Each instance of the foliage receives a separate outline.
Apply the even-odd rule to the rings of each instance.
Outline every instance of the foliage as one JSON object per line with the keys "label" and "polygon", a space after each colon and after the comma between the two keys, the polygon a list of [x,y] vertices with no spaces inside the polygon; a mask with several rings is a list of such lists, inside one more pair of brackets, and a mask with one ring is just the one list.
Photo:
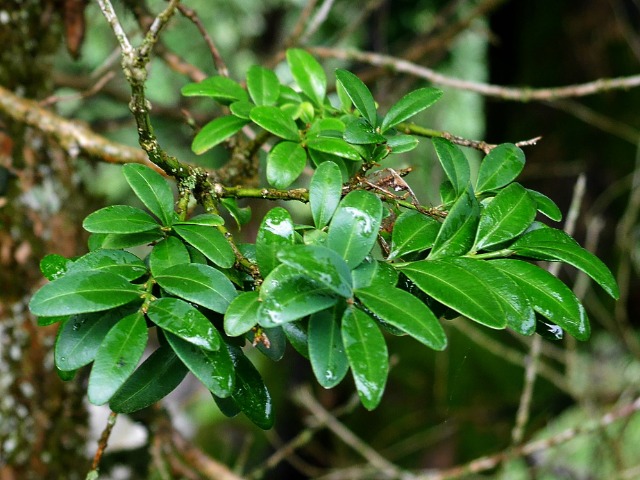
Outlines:
{"label": "foliage", "polygon": [[[192,148],[197,154],[210,150],[246,128],[264,130],[263,141],[271,142],[265,165],[268,188],[244,191],[246,196],[270,195],[309,202],[310,217],[297,223],[286,209],[278,205],[264,215],[254,245],[234,244],[217,209],[223,205],[238,217],[238,209],[230,199],[244,195],[214,188],[212,201],[181,183],[178,210],[168,181],[148,167],[130,163],[122,168],[128,184],[150,213],[125,205],[108,206],[89,215],[82,224],[91,235],[89,253],[73,260],[50,254],[42,260],[41,271],[50,281],[31,298],[30,307],[42,325],[60,321],[54,356],[63,379],[92,362],[88,394],[91,403],[108,404],[115,412],[131,412],[150,406],[174,389],[190,370],[205,386],[226,415],[242,413],[265,430],[274,424],[270,394],[264,382],[242,349],[247,340],[275,361],[284,355],[284,338],[309,361],[320,386],[334,388],[351,371],[360,400],[367,409],[375,409],[383,395],[390,363],[385,334],[410,336],[429,349],[444,350],[448,342],[440,319],[460,315],[492,329],[509,328],[522,335],[543,334],[561,338],[563,330],[580,340],[586,340],[591,332],[584,308],[570,288],[531,260],[560,261],[584,271],[615,299],[619,295],[615,280],[604,264],[565,233],[536,221],[537,213],[558,221],[560,211],[550,199],[515,182],[525,163],[524,152],[513,144],[501,144],[487,153],[474,179],[463,150],[443,137],[432,140],[446,178],[440,187],[441,205],[434,207],[421,206],[401,174],[385,167],[387,157],[411,150],[418,144],[407,121],[437,101],[442,92],[430,87],[409,92],[382,116],[368,87],[353,72],[335,70],[337,96],[327,96],[327,78],[321,65],[307,51],[291,49],[286,57],[296,88],[282,84],[274,72],[258,65],[248,70],[245,88],[227,77],[215,77],[183,87],[183,95],[207,97],[228,108],[229,114],[210,121],[194,138]],[[154,330],[160,346],[138,367],[149,338],[149,330]],[[190,216],[184,207],[193,193],[205,207],[205,213]],[[304,173],[309,166],[313,171],[305,191],[287,188],[307,181]],[[150,245],[143,259],[126,250],[141,245]]]}

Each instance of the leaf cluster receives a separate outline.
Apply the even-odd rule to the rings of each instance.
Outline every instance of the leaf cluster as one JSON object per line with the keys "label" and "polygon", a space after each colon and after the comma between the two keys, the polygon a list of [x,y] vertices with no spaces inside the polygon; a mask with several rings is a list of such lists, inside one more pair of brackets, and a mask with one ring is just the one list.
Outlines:
{"label": "leaf cluster", "polygon": [[[73,260],[50,254],[41,263],[42,272],[50,281],[31,298],[30,307],[42,325],[61,322],[55,345],[55,362],[63,379],[92,362],[88,392],[91,403],[108,404],[115,412],[131,412],[148,406],[169,394],[190,371],[210,392],[223,413],[231,416],[241,412],[263,429],[273,425],[271,398],[263,379],[244,353],[247,341],[275,362],[284,356],[287,343],[309,360],[318,383],[325,388],[336,387],[350,372],[362,403],[368,410],[376,407],[382,398],[390,366],[386,335],[407,335],[429,349],[442,350],[448,345],[442,319],[462,316],[492,329],[509,328],[523,335],[561,336],[564,331],[582,341],[590,336],[589,322],[582,304],[565,284],[532,261],[561,261],[585,272],[611,296],[618,298],[617,284],[604,264],[565,233],[535,220],[539,214],[557,222],[562,215],[552,200],[515,182],[525,163],[524,152],[513,144],[501,144],[486,155],[474,179],[463,150],[445,139],[431,140],[446,177],[440,188],[441,206],[427,209],[408,197],[409,187],[397,173],[374,169],[383,165],[387,156],[414,148],[418,139],[400,132],[403,123],[435,102],[442,92],[426,87],[407,94],[381,116],[367,86],[348,70],[336,70],[337,106],[327,97],[327,79],[321,65],[305,51],[293,49],[286,56],[296,88],[281,83],[275,73],[258,65],[248,70],[246,88],[226,77],[214,77],[182,89],[185,95],[208,97],[229,108],[230,114],[212,120],[194,137],[193,150],[199,154],[226,140],[247,125],[264,130],[273,140],[267,157],[266,180],[273,188],[285,189],[298,179],[309,164],[313,172],[308,182],[309,222],[296,224],[287,210],[277,205],[262,217],[254,244],[235,245],[225,233],[223,217],[209,212],[186,218],[175,213],[173,192],[164,177],[145,166],[130,164],[122,168],[127,181],[148,211],[124,205],[108,206],[89,215],[82,226],[91,233],[89,253]],[[243,224],[249,216],[229,199],[217,198]],[[159,344],[150,356],[141,362],[152,330]],[[151,246],[142,259],[127,249],[142,245]]]}

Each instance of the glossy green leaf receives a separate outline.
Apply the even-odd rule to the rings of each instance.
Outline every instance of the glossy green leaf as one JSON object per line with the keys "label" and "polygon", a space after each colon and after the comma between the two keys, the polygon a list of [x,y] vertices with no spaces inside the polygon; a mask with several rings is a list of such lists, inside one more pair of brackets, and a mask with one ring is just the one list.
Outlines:
{"label": "glossy green leaf", "polygon": [[361,403],[368,410],[372,410],[377,407],[382,397],[385,388],[389,367],[388,353],[386,343],[380,330],[372,318],[367,314],[353,307],[349,307],[344,311],[341,330],[343,342]]}
{"label": "glossy green leaf", "polygon": [[266,430],[272,428],[274,421],[274,416],[272,402],[270,394],[259,373],[250,361],[242,352],[239,348],[229,347],[229,352],[233,361],[236,373],[235,389],[232,394],[232,398],[245,415],[255,424],[259,427]]}
{"label": "glossy green leaf", "polygon": [[165,345],[157,349],[139,366],[114,395],[109,402],[110,409],[117,413],[131,413],[152,405],[171,393],[182,381],[187,374],[188,370],[169,346]]}
{"label": "glossy green leaf", "polygon": [[443,138],[433,138],[432,142],[441,165],[447,177],[453,186],[456,196],[462,194],[467,190],[470,180],[470,168],[469,163],[463,152],[458,146]]}
{"label": "glossy green leaf", "polygon": [[295,142],[300,140],[299,132],[294,120],[277,107],[273,106],[257,106],[251,110],[250,116],[251,120],[264,129],[278,137]]}
{"label": "glossy green leaf", "polygon": [[351,192],[344,197],[336,210],[328,230],[327,246],[342,256],[350,268],[354,268],[364,260],[375,244],[380,226],[382,215],[382,203],[376,195],[367,191],[357,190]]}
{"label": "glossy green leaf", "polygon": [[509,248],[519,255],[542,260],[555,261],[561,261],[582,270],[601,286],[607,293],[615,299],[619,298],[619,291],[617,283],[611,272],[603,262],[594,255],[580,246],[573,238],[561,230],[548,228],[530,231],[525,234],[513,244]]}
{"label": "glossy green leaf", "polygon": [[285,264],[319,285],[341,296],[349,299],[352,295],[352,281],[350,268],[342,257],[334,251],[328,248],[322,246],[300,245],[294,245],[278,253],[278,259]]}
{"label": "glossy green leaf", "polygon": [[530,335],[534,333],[536,324],[535,312],[529,298],[522,290],[519,285],[488,261],[470,258],[451,259],[457,265],[463,268],[470,274],[482,279],[489,287],[488,295],[492,295],[499,303],[509,328],[523,335]]}
{"label": "glossy green leaf", "polygon": [[216,118],[207,123],[196,135],[193,140],[191,148],[193,152],[199,155],[209,150],[238,132],[242,127],[248,123],[248,120],[231,115]]}
{"label": "glossy green leaf", "polygon": [[302,173],[306,165],[307,157],[306,151],[299,143],[295,142],[283,141],[275,145],[270,151],[267,157],[266,177],[269,184],[276,188],[284,189],[290,186]]}
{"label": "glossy green leaf", "polygon": [[63,322],[69,319],[69,315],[62,315],[60,316],[39,316],[37,319],[37,325],[42,327],[45,326],[51,325],[59,322]]}
{"label": "glossy green leaf", "polygon": [[231,268],[235,262],[235,254],[229,242],[222,233],[213,227],[198,225],[174,225],[173,229],[181,238],[194,247],[207,257],[212,262],[222,268]]}
{"label": "glossy green leaf", "polygon": [[439,188],[439,192],[442,202],[442,204],[446,205],[453,204],[457,198],[457,195],[451,182],[446,180],[441,183]]}
{"label": "glossy green leaf", "polygon": [[190,263],[190,256],[186,247],[182,241],[175,237],[170,236],[157,243],[153,248],[149,256],[149,264],[151,271],[154,276],[159,275],[165,269],[175,265]]}
{"label": "glossy green leaf", "polygon": [[315,226],[320,229],[329,223],[340,201],[342,190],[342,176],[339,168],[334,162],[328,161],[322,163],[318,166],[311,179],[309,189],[309,200],[311,211]]}
{"label": "glossy green leaf", "polygon": [[259,304],[259,293],[255,291],[241,293],[232,301],[227,310],[224,317],[224,327],[226,334],[233,337],[242,335],[249,331],[256,326],[258,319],[257,317]]}
{"label": "glossy green leaf", "polygon": [[88,382],[88,397],[90,402],[96,405],[101,405],[107,402],[129,377],[135,369],[144,352],[148,338],[148,333],[144,317],[141,312],[137,312],[122,319],[108,331],[97,352]]}
{"label": "glossy green leaf", "polygon": [[[282,265],[270,273],[265,282],[275,286],[270,288],[263,287],[260,292],[261,303],[258,310],[259,324],[267,328],[278,326],[284,323],[297,320],[311,314],[333,306],[337,301],[337,297],[323,286],[307,281],[305,277],[297,272],[293,271],[286,265]],[[286,272],[283,276],[280,272]]]}
{"label": "glossy green leaf", "polygon": [[234,417],[241,413],[241,409],[233,399],[232,397],[222,398],[216,396],[212,394],[212,397],[214,400],[221,413],[227,417]]}
{"label": "glossy green leaf", "polygon": [[159,225],[149,214],[137,208],[124,205],[115,205],[100,209],[86,217],[83,222],[83,228],[92,233],[104,233],[129,234],[143,232],[158,229]]}
{"label": "glossy green leaf", "polygon": [[218,397],[225,398],[231,396],[235,386],[235,375],[234,366],[228,350],[225,345],[215,351],[206,350],[186,341],[171,333],[166,332],[166,337],[169,344],[177,355],[187,367],[203,384],[206,388]]}
{"label": "glossy green leaf", "polygon": [[356,290],[356,296],[371,312],[394,327],[411,336],[428,347],[437,350],[445,350],[447,343],[447,339],[443,328],[437,318],[425,304],[409,293],[399,289],[380,286],[375,286]]}
{"label": "glossy green leaf", "polygon": [[233,116],[246,120],[250,120],[250,114],[251,110],[255,107],[255,104],[248,101],[238,101],[230,104],[229,108]]}
{"label": "glossy green leaf", "polygon": [[414,262],[400,269],[418,288],[434,299],[473,320],[492,328],[505,328],[508,320],[504,314],[500,299],[496,297],[493,287],[489,281],[466,269],[464,263],[459,263],[459,259],[444,259],[440,260],[429,260]]}
{"label": "glossy green leaf", "polygon": [[163,232],[159,229],[139,233],[125,234],[92,234],[90,238],[90,244],[92,237],[98,236],[102,237],[99,242],[99,246],[97,243],[92,246],[92,251],[98,248],[113,249],[120,249],[133,247],[142,245],[146,245],[160,240],[164,238]]}
{"label": "glossy green leaf", "polygon": [[63,276],[45,285],[33,295],[29,304],[29,308],[34,315],[50,316],[67,315],[107,310],[130,302],[140,297],[141,291],[139,286],[133,285],[121,276],[107,272],[87,272],[83,271]]}
{"label": "glossy green leaf", "polygon": [[437,236],[428,258],[434,260],[439,258],[460,256],[470,251],[473,245],[477,230],[480,214],[480,207],[472,191],[469,187],[459,197],[449,212],[443,223]]}
{"label": "glossy green leaf", "polygon": [[479,250],[510,240],[524,232],[534,220],[536,215],[536,208],[534,202],[526,190],[519,183],[512,183],[500,191],[481,212],[475,244],[475,248]]}
{"label": "glossy green leaf", "polygon": [[236,198],[224,198],[220,201],[234,219],[238,227],[239,228],[244,225],[248,223],[251,219],[251,207],[240,207],[237,202]]}
{"label": "glossy green leaf", "polygon": [[69,267],[74,262],[58,254],[47,254],[40,262],[40,270],[45,278],[46,278],[50,281],[54,280],[64,275]]}
{"label": "glossy green leaf", "polygon": [[180,299],[168,297],[164,297],[151,302],[148,308],[147,315],[151,321],[160,327],[166,332],[170,332],[186,341],[206,350],[214,351],[219,349],[221,344],[221,339],[218,332],[210,321],[198,310],[190,304]]}
{"label": "glossy green leaf", "polygon": [[58,368],[65,371],[75,370],[88,364],[94,360],[99,347],[107,333],[118,321],[132,313],[132,308],[122,307],[104,312],[73,315],[61,326],[55,341],[54,354],[55,363]]}
{"label": "glossy green leaf", "polygon": [[476,183],[476,191],[480,193],[496,189],[508,184],[518,176],[524,167],[525,161],[525,156],[522,150],[518,147],[512,144],[500,144],[491,150],[481,162]]}
{"label": "glossy green leaf", "polygon": [[515,259],[497,259],[488,262],[493,266],[499,269],[514,280],[529,299],[535,311],[566,330],[570,334],[580,340],[587,340],[590,335],[590,327],[585,310],[571,289],[549,272],[535,265]]}
{"label": "glossy green leaf", "polygon": [[263,219],[257,233],[256,244],[256,252],[257,262],[263,278],[267,276],[280,262],[277,258],[277,252],[294,244],[294,224],[288,211],[281,207],[275,207],[268,212]]}
{"label": "glossy green leaf", "polygon": [[342,340],[339,320],[335,315],[342,310],[334,308],[315,313],[309,318],[308,342],[309,357],[313,372],[320,385],[325,388],[332,388],[339,384],[345,376],[349,368],[349,363]]}
{"label": "glossy green leaf", "polygon": [[558,222],[562,220],[562,213],[558,207],[553,200],[541,193],[527,188],[527,191],[534,201],[535,201],[537,210],[548,218],[554,221]]}
{"label": "glossy green leaf", "polygon": [[310,149],[329,154],[349,160],[356,161],[362,160],[359,152],[341,138],[323,137],[310,138],[306,143],[307,147]]}
{"label": "glossy green leaf", "polygon": [[291,104],[298,104],[302,102],[302,98],[299,92],[295,91],[294,89],[286,85],[280,84],[280,93],[278,101],[278,105],[283,105],[288,103]]}
{"label": "glossy green leaf", "polygon": [[442,91],[435,88],[420,88],[407,94],[391,107],[381,123],[380,130],[384,132],[415,115],[435,103],[442,95]]}
{"label": "glossy green leaf", "polygon": [[287,340],[282,327],[275,327],[273,328],[262,328],[260,337],[256,338],[255,332],[250,332],[245,335],[248,340],[252,343],[255,348],[272,361],[276,362],[282,359],[284,356],[286,348]]}
{"label": "glossy green leaf", "polygon": [[397,219],[393,229],[392,236],[391,251],[389,255],[389,259],[400,257],[406,254],[427,249],[432,247],[434,243],[442,224],[433,218],[412,210],[409,210],[402,213]]}
{"label": "glossy green leaf", "polygon": [[258,65],[252,65],[247,72],[247,88],[251,97],[256,105],[274,105],[278,99],[280,94],[280,83],[275,73],[268,69]]}
{"label": "glossy green leaf", "polygon": [[308,345],[307,322],[300,322],[294,321],[283,324],[281,327],[287,338],[290,344],[299,354],[308,359],[309,357]]}
{"label": "glossy green leaf", "polygon": [[418,146],[419,142],[414,136],[410,135],[400,134],[394,135],[386,135],[385,137],[387,141],[385,146],[391,149],[391,153],[397,154],[407,152],[412,150]]}
{"label": "glossy green leaf", "polygon": [[214,226],[219,226],[224,225],[224,219],[219,215],[206,213],[194,216],[188,219],[175,222],[176,225],[182,225],[187,224],[191,225]]}
{"label": "glossy green leaf", "polygon": [[363,144],[361,145],[386,143],[386,138],[379,133],[364,119],[357,119],[351,122],[345,129],[343,137],[345,141],[351,144]]}
{"label": "glossy green leaf", "polygon": [[78,259],[69,266],[67,272],[72,273],[87,271],[101,271],[108,272],[119,275],[130,281],[138,278],[147,272],[147,268],[143,261],[136,256],[126,251],[110,249],[99,249],[88,253]]}
{"label": "glossy green leaf", "polygon": [[167,291],[188,301],[192,302],[219,313],[224,313],[231,302],[237,294],[234,286],[223,273],[207,265],[199,264],[184,264],[170,267],[164,270],[155,278],[158,284]]}
{"label": "glossy green leaf", "polygon": [[307,52],[301,49],[288,49],[286,53],[287,61],[294,79],[304,94],[312,100],[316,106],[322,107],[324,102],[327,82],[326,75],[321,65]]}
{"label": "glossy green leaf", "polygon": [[247,92],[236,82],[228,77],[220,76],[215,76],[206,79],[198,83],[193,83],[185,85],[181,91],[182,95],[187,96],[204,96],[212,98],[219,103],[226,105],[236,101],[244,101],[248,100]]}
{"label": "glossy green leaf", "polygon": [[174,221],[174,198],[172,190],[165,179],[159,173],[144,165],[132,163],[123,166],[123,172],[128,183],[136,195],[151,212],[159,218],[163,225],[168,226]]}
{"label": "glossy green leaf", "polygon": [[337,69],[335,73],[337,79],[342,85],[345,91],[351,100],[356,109],[360,112],[364,119],[373,127],[377,127],[377,117],[375,101],[368,87],[354,74],[346,70],[341,69]]}

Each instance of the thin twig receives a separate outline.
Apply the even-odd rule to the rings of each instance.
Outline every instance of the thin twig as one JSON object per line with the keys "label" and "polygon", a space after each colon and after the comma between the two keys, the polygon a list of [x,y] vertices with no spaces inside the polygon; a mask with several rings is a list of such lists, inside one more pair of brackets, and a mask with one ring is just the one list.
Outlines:
{"label": "thin twig", "polygon": [[139,58],[143,61],[147,61],[151,51],[157,42],[159,33],[166,25],[174,14],[180,0],[171,0],[166,8],[160,13],[154,19],[146,34],[138,54]]}
{"label": "thin twig", "polygon": [[102,433],[98,443],[98,447],[93,459],[91,470],[93,471],[97,471],[102,457],[107,446],[109,438],[111,434],[113,428],[116,422],[117,417],[117,413],[111,412],[107,420],[107,423]]}
{"label": "thin twig", "polygon": [[104,16],[110,25],[122,50],[122,54],[128,56],[133,55],[134,49],[127,36],[120,22],[110,1],[111,0],[98,0],[98,3]]}
{"label": "thin twig", "polygon": [[108,71],[100,78],[88,89],[84,91],[69,95],[64,96],[52,95],[39,102],[40,106],[45,107],[57,103],[68,101],[88,98],[95,95],[101,91],[111,79],[113,79],[115,75],[115,71]]}
{"label": "thin twig", "polygon": [[317,0],[308,0],[306,4],[302,10],[290,35],[285,39],[284,44],[285,49],[296,45],[299,41],[305,30],[305,27],[310,16],[317,3]]}
{"label": "thin twig", "polygon": [[385,68],[396,73],[401,72],[425,79],[437,85],[478,93],[485,96],[504,100],[524,102],[533,101],[552,101],[560,98],[581,97],[614,90],[625,90],[640,86],[640,75],[612,78],[602,78],[587,83],[548,88],[523,88],[509,87],[465,80],[440,74],[432,69],[418,65],[414,63],[391,56],[369,52],[321,47],[314,47],[309,50],[319,57],[356,61]]}
{"label": "thin twig", "polygon": [[320,27],[326,20],[334,3],[335,0],[324,0],[318,11],[311,21],[304,34],[300,39],[301,43],[305,43]]}
{"label": "thin twig", "polygon": [[181,14],[191,21],[196,27],[200,33],[208,47],[211,54],[216,69],[219,75],[227,77],[230,75],[227,67],[215,44],[200,19],[195,10],[180,4],[177,7]]}

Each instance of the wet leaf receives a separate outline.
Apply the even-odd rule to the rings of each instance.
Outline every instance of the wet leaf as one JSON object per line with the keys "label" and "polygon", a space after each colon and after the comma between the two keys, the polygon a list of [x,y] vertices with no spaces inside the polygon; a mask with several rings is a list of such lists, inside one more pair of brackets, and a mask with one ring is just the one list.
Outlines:
{"label": "wet leaf", "polygon": [[138,278],[147,272],[147,266],[135,255],[126,251],[111,249],[98,249],[84,255],[68,266],[67,272],[71,273],[93,271],[101,271],[116,274],[125,278],[130,281]]}
{"label": "wet leaf", "polygon": [[267,276],[280,262],[277,258],[277,252],[294,244],[294,224],[288,211],[281,207],[275,207],[268,212],[263,219],[257,233],[256,244],[256,256],[258,265],[263,278]]}
{"label": "wet leaf", "polygon": [[160,219],[163,225],[168,226],[172,224],[174,219],[174,198],[173,193],[167,182],[159,173],[144,165],[132,163],[123,166],[123,173],[128,183],[136,195],[149,210]]}
{"label": "wet leaf", "polygon": [[235,262],[236,257],[230,244],[223,234],[214,227],[199,225],[174,225],[173,230],[184,240],[198,250],[212,262],[222,268],[231,268]]}
{"label": "wet leaf", "polygon": [[46,278],[50,281],[54,280],[62,276],[66,273],[68,268],[72,263],[72,261],[58,254],[47,254],[40,262],[40,269],[45,278]]}
{"label": "wet leaf", "polygon": [[460,256],[469,252],[473,245],[479,221],[480,213],[480,208],[473,192],[469,187],[465,192],[461,194],[449,212],[439,231],[428,258],[434,260],[439,258]]}
{"label": "wet leaf", "polygon": [[267,163],[266,174],[268,183],[276,188],[284,189],[290,186],[302,173],[306,165],[307,157],[306,151],[299,143],[295,142],[283,141],[275,145],[270,151],[267,157]]}
{"label": "wet leaf", "polygon": [[315,226],[319,229],[324,227],[331,219],[340,201],[342,190],[342,176],[339,167],[333,162],[327,161],[319,164],[311,179],[309,190],[309,200],[311,211]]}
{"label": "wet leaf", "polygon": [[259,304],[259,295],[257,291],[240,293],[230,304],[225,314],[224,321],[224,329],[228,336],[240,336],[251,330],[256,325],[258,320],[257,316]]}
{"label": "wet leaf", "polygon": [[143,232],[159,229],[158,223],[147,213],[137,208],[124,205],[116,205],[103,208],[94,212],[85,218],[83,222],[83,228],[92,233],[104,233],[127,234]]}
{"label": "wet leaf", "polygon": [[349,365],[342,339],[339,320],[335,314],[342,314],[342,309],[332,308],[315,313],[309,318],[308,341],[309,358],[315,376],[321,386],[328,389],[334,387],[340,383],[348,371]]}
{"label": "wet leaf", "polygon": [[149,265],[152,273],[155,277],[165,269],[176,265],[190,263],[191,259],[188,250],[182,241],[175,237],[170,236],[157,243],[153,248],[149,256]]}
{"label": "wet leaf", "polygon": [[562,220],[562,214],[560,210],[553,200],[541,193],[527,188],[527,191],[534,201],[535,201],[537,210],[548,218],[554,221],[558,222]]}
{"label": "wet leaf", "polygon": [[214,214],[210,214],[207,213],[194,216],[188,219],[175,222],[176,225],[190,225],[213,226],[220,226],[225,224],[224,220],[221,216]]}
{"label": "wet leaf", "polygon": [[432,247],[434,243],[442,224],[433,218],[415,211],[410,210],[402,213],[397,219],[393,228],[392,237],[391,251],[389,255],[389,259],[400,257],[406,254],[427,249]]}

